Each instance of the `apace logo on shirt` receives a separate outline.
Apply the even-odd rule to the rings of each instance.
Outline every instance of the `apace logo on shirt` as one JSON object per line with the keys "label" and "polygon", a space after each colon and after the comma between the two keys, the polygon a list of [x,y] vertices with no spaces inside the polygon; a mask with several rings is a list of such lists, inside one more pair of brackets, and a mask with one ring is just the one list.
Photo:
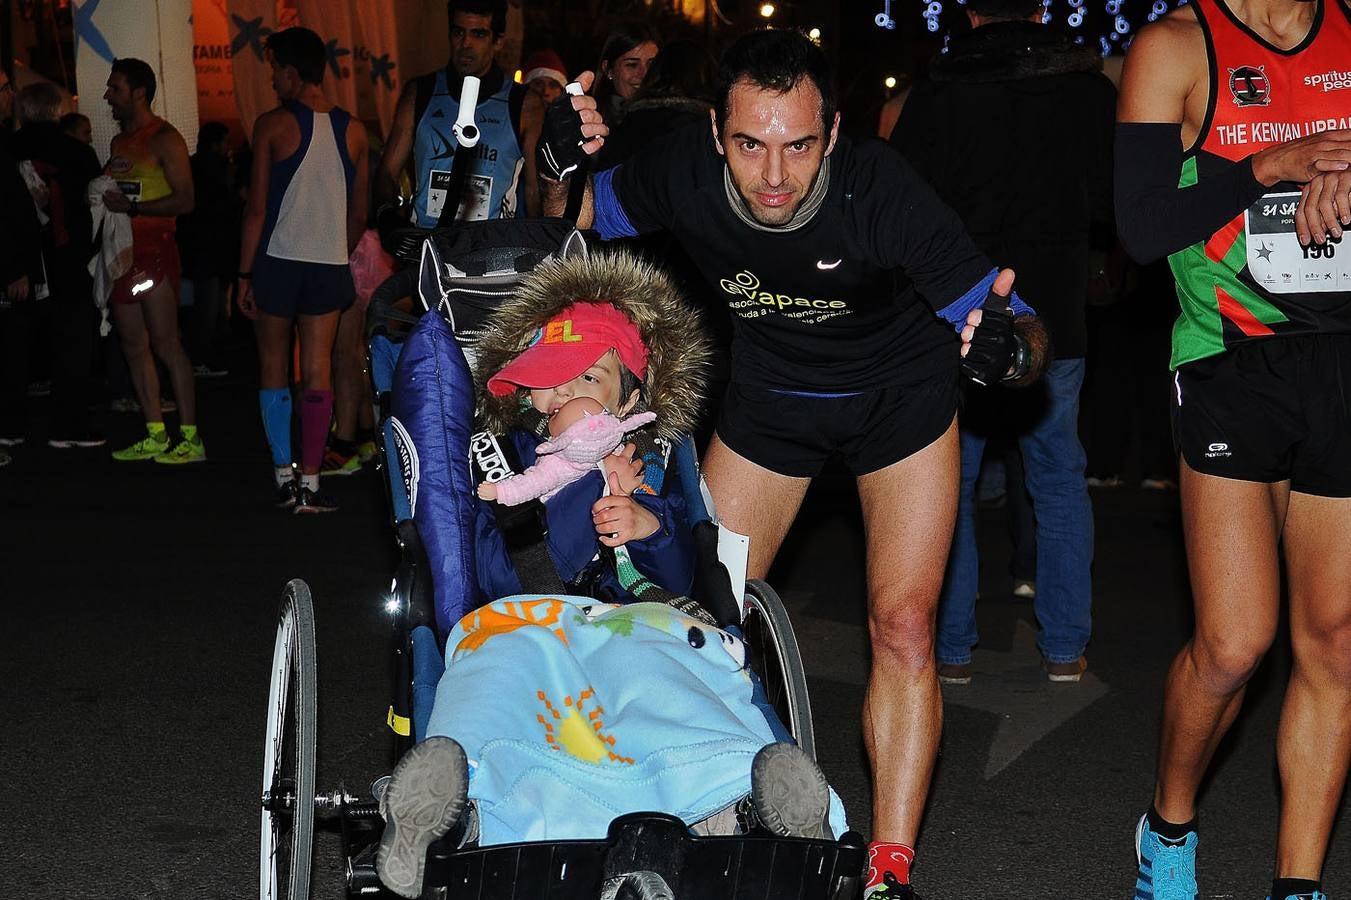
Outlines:
{"label": "apace logo on shirt", "polygon": [[796,297],[785,294],[761,290],[761,280],[748,269],[735,275],[733,279],[720,279],[721,289],[735,297],[742,298],[729,304],[736,310],[754,304],[769,307],[774,307],[780,311],[795,307],[813,310],[842,310],[847,308],[847,304],[840,300],[825,300]]}
{"label": "apace logo on shirt", "polygon": [[1233,95],[1235,104],[1240,107],[1255,106],[1268,106],[1271,102],[1270,85],[1264,70],[1264,66],[1241,66],[1230,70],[1229,87]]}

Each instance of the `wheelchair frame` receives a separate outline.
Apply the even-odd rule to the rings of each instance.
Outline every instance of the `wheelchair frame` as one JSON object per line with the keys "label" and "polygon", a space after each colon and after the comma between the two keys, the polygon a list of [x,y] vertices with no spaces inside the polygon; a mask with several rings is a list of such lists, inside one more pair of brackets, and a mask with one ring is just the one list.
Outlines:
{"label": "wheelchair frame", "polygon": [[[834,841],[751,835],[694,837],[679,819],[659,813],[640,813],[616,818],[604,840],[540,842],[457,849],[439,841],[430,848],[423,897],[636,899],[847,898],[855,895],[866,863],[866,843],[853,831]],[[312,598],[308,586],[299,579],[288,582],[282,600],[271,671],[261,804],[260,897],[308,898],[316,815],[334,824],[341,833],[349,897],[385,894],[374,871],[375,850],[383,825],[377,802],[350,795],[342,785],[323,794],[316,789],[316,652]],[[416,741],[414,635],[422,627],[435,634],[434,599],[426,554],[399,490],[402,476],[390,463],[386,432],[392,372],[379,373],[376,340],[399,344],[391,323],[414,324],[418,318],[391,308],[401,291],[416,292],[416,269],[396,272],[374,295],[367,313],[367,362],[381,436],[376,466],[384,472],[399,559],[389,593],[381,599],[390,618],[390,658],[393,693],[386,720],[393,733],[391,766]],[[778,595],[763,581],[748,581],[743,596],[742,634],[748,649],[748,664],[763,686],[769,702],[800,746],[814,757],[815,741],[805,674],[789,617]],[[685,454],[678,465],[699,475],[692,442],[687,437],[677,452]],[[691,511],[711,518],[701,502]]]}

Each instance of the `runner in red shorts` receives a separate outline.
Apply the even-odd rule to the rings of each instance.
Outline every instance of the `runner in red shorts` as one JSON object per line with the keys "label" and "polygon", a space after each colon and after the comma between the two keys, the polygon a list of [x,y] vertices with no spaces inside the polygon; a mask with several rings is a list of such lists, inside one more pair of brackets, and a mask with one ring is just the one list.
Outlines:
{"label": "runner in red shorts", "polygon": [[[205,450],[197,430],[192,367],[178,335],[178,310],[181,270],[175,239],[175,217],[192,211],[194,199],[187,147],[180,133],[149,110],[156,90],[155,74],[148,64],[132,57],[115,60],[104,95],[122,132],[113,138],[107,172],[119,187],[104,194],[107,209],[131,216],[133,237],[133,266],[114,286],[111,299],[114,320],[146,422],[146,437],[112,454],[119,461],[154,460],[161,463],[177,464],[205,461]],[[167,366],[179,409],[181,440],[172,445],[163,421],[155,356]]]}

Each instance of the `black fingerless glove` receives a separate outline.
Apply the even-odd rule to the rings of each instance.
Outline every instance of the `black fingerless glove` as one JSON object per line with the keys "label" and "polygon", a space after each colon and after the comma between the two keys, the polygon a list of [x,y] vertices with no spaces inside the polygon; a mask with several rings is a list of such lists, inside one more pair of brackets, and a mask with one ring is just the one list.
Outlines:
{"label": "black fingerless glove", "polygon": [[1008,299],[990,292],[982,308],[982,320],[975,329],[968,351],[961,361],[961,369],[966,376],[978,384],[987,385],[1000,381],[1008,371],[1017,350],[1017,336],[1014,329],[1012,312],[1008,305]]}
{"label": "black fingerless glove", "polygon": [[554,181],[561,181],[587,162],[587,153],[581,148],[584,141],[580,113],[572,107],[572,96],[565,94],[547,107],[536,153],[537,167],[540,175]]}

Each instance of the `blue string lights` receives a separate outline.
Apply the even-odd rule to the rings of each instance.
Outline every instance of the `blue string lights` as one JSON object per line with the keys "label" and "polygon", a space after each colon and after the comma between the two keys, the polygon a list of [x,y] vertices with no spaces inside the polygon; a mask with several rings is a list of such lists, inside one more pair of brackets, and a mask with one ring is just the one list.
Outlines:
{"label": "blue string lights", "polygon": [[[1132,0],[1128,10],[1126,0],[1043,0],[1045,22],[1059,20],[1074,33],[1077,44],[1095,43],[1103,56],[1124,52],[1139,25],[1155,21],[1177,7],[1185,4],[1187,0],[1141,0]],[[950,5],[945,5],[945,0],[919,0],[928,33],[937,33],[944,29],[944,16]],[[875,20],[879,27],[895,28],[891,14],[892,0],[885,0],[884,11],[876,16]],[[964,5],[966,0],[956,0],[956,6]],[[1145,3],[1151,3],[1145,12]]]}

